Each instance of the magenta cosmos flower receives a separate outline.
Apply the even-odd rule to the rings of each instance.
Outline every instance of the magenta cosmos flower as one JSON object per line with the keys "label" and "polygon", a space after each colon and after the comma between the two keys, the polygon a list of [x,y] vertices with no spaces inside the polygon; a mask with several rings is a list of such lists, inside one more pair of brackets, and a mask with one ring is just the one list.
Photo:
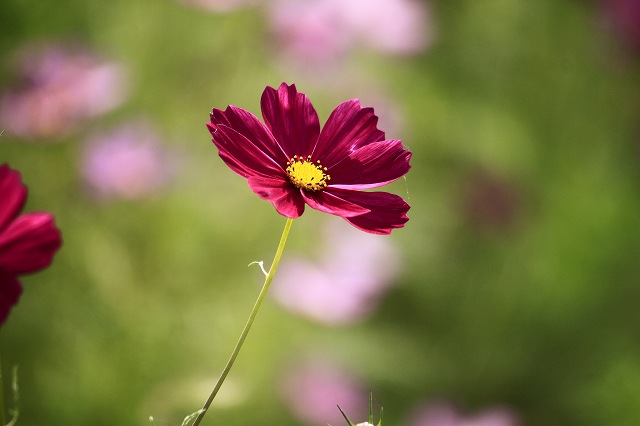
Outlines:
{"label": "magenta cosmos flower", "polygon": [[229,105],[226,110],[213,109],[208,127],[221,158],[233,171],[247,179],[249,186],[257,195],[271,203],[282,216],[296,218],[302,215],[306,204],[315,209],[341,217],[357,228],[375,234],[388,234],[395,228],[401,228],[409,220],[406,214],[410,207],[401,197],[385,192],[367,192],[363,190],[382,186],[398,179],[409,171],[411,153],[403,147],[400,140],[385,140],[385,134],[376,127],[377,119],[372,108],[362,108],[358,100],[350,100],[339,105],[331,114],[321,131],[317,113],[306,95],[297,91],[296,86],[283,83],[278,89],[267,87],[262,94],[261,107],[264,123],[248,111]]}
{"label": "magenta cosmos flower", "polygon": [[61,237],[60,232],[55,226],[53,216],[48,213],[38,213],[34,212],[20,215],[27,199],[27,188],[22,184],[20,174],[3,163],[0,167],[0,220],[0,325],[4,323],[13,305],[17,303],[22,292],[22,287],[18,279],[19,275],[35,272],[46,267],[51,263],[53,256],[61,244]]}

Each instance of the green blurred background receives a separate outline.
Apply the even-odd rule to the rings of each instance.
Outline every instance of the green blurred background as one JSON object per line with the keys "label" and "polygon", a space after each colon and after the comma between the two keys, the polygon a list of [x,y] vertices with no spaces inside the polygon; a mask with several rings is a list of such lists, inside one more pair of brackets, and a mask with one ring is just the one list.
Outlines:
{"label": "green blurred background", "polygon": [[[50,269],[22,279],[26,291],[0,331],[1,358],[5,372],[19,365],[20,425],[145,425],[153,415],[158,426],[177,425],[204,402],[238,336],[261,285],[261,272],[247,263],[272,257],[285,221],[221,162],[205,127],[210,109],[234,104],[259,114],[259,98],[265,86],[294,83],[311,98],[323,122],[338,103],[356,97],[377,110],[389,138],[400,138],[413,153],[411,173],[389,188],[411,203],[408,225],[387,238],[398,248],[403,268],[369,315],[355,322],[331,326],[294,314],[268,298],[229,379],[203,425],[306,425],[290,409],[281,389],[288,368],[308,356],[329,358],[374,393],[374,409],[385,408],[385,425],[410,425],[412,412],[426,401],[447,400],[471,417],[489,407],[507,407],[522,425],[640,425],[640,188],[639,183],[640,51],[617,35],[604,3],[577,0],[491,1],[451,0],[427,3],[429,41],[416,52],[397,54],[356,44],[324,64],[284,56],[270,18],[271,1],[218,12],[171,0],[59,1],[0,0],[0,90],[8,92],[22,86],[18,62],[24,47],[49,43],[79,45],[125,70],[127,98],[106,113],[87,118],[65,134],[29,137],[5,130],[0,139],[0,160],[19,170],[31,193],[26,210],[52,211],[65,241]],[[97,197],[83,180],[82,163],[91,136],[139,118],[149,124],[172,159],[165,185],[147,197]],[[327,225],[340,219],[308,210],[294,225],[284,257],[316,257]],[[366,412],[348,413],[353,420],[364,421]]]}

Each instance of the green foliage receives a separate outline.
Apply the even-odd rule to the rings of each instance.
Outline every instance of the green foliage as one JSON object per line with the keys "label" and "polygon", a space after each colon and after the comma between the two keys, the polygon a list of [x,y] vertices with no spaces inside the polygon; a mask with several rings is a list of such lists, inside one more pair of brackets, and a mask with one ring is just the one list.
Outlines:
{"label": "green foliage", "polygon": [[[467,413],[506,404],[529,426],[635,426],[640,416],[640,310],[636,309],[640,298],[640,210],[638,136],[640,85],[638,58],[625,51],[602,29],[600,12],[592,3],[571,0],[507,1],[433,1],[436,41],[431,49],[416,57],[398,58],[357,51],[321,78],[279,61],[265,22],[265,5],[226,14],[207,13],[176,1],[118,0],[111,2],[2,0],[0,18],[0,91],[15,84],[14,55],[27,43],[52,39],[77,41],[126,66],[131,80],[131,96],[123,106],[56,141],[22,141],[5,132],[0,137],[0,160],[20,170],[30,191],[27,209],[52,211],[65,241],[51,268],[23,279],[24,294],[0,332],[2,363],[21,365],[21,425],[140,425],[153,414],[158,426],[175,425],[205,401],[239,334],[264,279],[258,269],[245,267],[253,259],[271,259],[285,220],[255,195],[219,159],[204,125],[212,108],[234,104],[259,114],[259,97],[265,86],[291,81],[310,96],[324,121],[337,103],[356,97],[377,109],[383,121],[398,118],[388,138],[401,138],[413,153],[411,173],[392,187],[412,204],[409,224],[389,237],[403,251],[403,273],[376,311],[361,323],[338,327],[322,326],[286,312],[271,299],[263,306],[239,359],[202,425],[299,425],[283,401],[282,377],[293,360],[308,354],[328,356],[362,379],[387,409],[385,424],[406,424],[416,406],[434,399],[449,399]],[[144,200],[99,202],[89,196],[78,168],[88,134],[140,116],[149,119],[180,158],[179,172],[162,194]],[[307,212],[294,223],[284,259],[311,254],[325,223],[339,218]],[[510,220],[494,222],[478,212],[470,197],[486,177],[509,188],[500,202],[512,203]],[[375,102],[388,97],[392,115]]]}

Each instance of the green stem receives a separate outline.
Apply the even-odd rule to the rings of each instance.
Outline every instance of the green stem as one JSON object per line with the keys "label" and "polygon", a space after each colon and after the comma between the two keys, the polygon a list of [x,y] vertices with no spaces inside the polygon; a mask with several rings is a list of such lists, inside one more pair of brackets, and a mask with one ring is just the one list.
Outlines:
{"label": "green stem", "polygon": [[274,276],[285,247],[286,242],[293,220],[294,219],[288,218],[285,225],[273,262],[265,278],[265,281],[248,319],[242,332],[225,367],[222,372],[213,390],[192,426],[198,426],[218,392],[234,363],[241,348],[252,325],[260,307],[266,295]]}

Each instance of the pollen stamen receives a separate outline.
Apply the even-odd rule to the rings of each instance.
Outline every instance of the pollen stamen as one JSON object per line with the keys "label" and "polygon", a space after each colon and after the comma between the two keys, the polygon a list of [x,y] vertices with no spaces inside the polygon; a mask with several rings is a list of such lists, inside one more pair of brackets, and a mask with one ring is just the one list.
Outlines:
{"label": "pollen stamen", "polygon": [[305,158],[301,156],[294,155],[287,163],[286,171],[292,184],[299,188],[314,192],[324,189],[327,185],[327,181],[330,180],[330,175],[326,174],[327,168],[322,166],[319,160],[313,163],[310,155]]}

